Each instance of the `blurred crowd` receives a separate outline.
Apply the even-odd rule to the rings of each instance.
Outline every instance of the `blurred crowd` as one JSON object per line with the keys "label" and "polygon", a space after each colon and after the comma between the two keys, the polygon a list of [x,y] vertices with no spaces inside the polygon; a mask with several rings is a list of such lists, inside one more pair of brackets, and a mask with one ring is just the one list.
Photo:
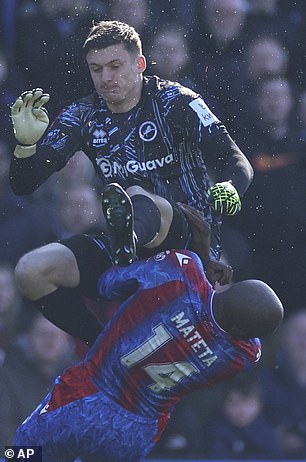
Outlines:
{"label": "blurred crowd", "polygon": [[118,19],[133,25],[141,35],[148,64],[147,73],[177,81],[200,93],[209,106],[225,125],[253,166],[255,173],[253,184],[242,199],[243,206],[239,216],[225,218],[222,231],[223,259],[233,265],[236,280],[258,277],[271,285],[282,300],[285,308],[285,322],[279,334],[265,344],[262,364],[254,374],[231,381],[224,386],[192,395],[178,406],[174,417],[151,457],[229,459],[306,459],[306,106],[306,3],[302,0],[108,0],[1,0],[0,31],[0,341],[0,448],[13,443],[14,430],[45,396],[54,379],[63,368],[79,359],[86,349],[36,313],[19,295],[14,282],[13,268],[19,258],[26,252],[47,242],[100,228],[102,220],[99,198],[100,187],[91,164],[82,152],[78,152],[63,170],[51,178],[30,197],[16,197],[11,190],[8,179],[9,162],[15,145],[8,107],[22,91],[38,87],[51,94],[48,109],[51,121],[65,105],[91,92],[92,88],[81,45],[94,19]]}

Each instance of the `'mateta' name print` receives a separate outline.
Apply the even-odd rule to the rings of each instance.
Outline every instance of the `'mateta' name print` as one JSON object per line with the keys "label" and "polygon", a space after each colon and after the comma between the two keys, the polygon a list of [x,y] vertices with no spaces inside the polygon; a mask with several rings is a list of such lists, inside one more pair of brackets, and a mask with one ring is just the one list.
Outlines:
{"label": "'mateta' name print", "polygon": [[174,324],[176,328],[183,336],[190,345],[192,349],[197,355],[200,360],[209,368],[218,358],[218,356],[214,354],[200,334],[195,327],[187,317],[185,317],[185,313],[183,311],[171,318],[171,322]]}

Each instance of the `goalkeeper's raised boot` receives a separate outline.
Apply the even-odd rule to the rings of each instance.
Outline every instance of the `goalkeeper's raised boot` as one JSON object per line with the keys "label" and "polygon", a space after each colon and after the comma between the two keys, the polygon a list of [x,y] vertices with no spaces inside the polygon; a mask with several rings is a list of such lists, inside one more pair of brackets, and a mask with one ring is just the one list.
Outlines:
{"label": "goalkeeper's raised boot", "polygon": [[126,266],[132,263],[136,258],[136,238],[134,230],[134,225],[133,206],[130,198],[128,195],[120,185],[116,183],[112,183],[107,185],[102,193],[102,208],[108,227],[109,233],[111,240],[113,259],[114,263],[122,266]]}

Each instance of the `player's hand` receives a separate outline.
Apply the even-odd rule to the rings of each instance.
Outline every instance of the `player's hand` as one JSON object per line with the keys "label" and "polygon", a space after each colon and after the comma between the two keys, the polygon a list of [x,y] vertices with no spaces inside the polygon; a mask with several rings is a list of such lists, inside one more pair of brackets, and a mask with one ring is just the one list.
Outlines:
{"label": "player's hand", "polygon": [[209,260],[205,266],[205,271],[207,278],[214,288],[216,283],[218,283],[222,286],[231,283],[233,275],[233,271],[232,267],[221,262],[213,260]]}
{"label": "player's hand", "polygon": [[208,190],[208,201],[213,204],[214,210],[222,214],[229,215],[236,215],[241,209],[241,201],[238,193],[235,187],[229,182],[221,182],[217,183]]}
{"label": "player's hand", "polygon": [[192,233],[192,239],[191,246],[192,250],[196,252],[200,257],[204,261],[209,259],[210,251],[210,242],[211,232],[209,223],[205,219],[202,213],[193,207],[187,204],[179,203],[179,205],[188,219]]}
{"label": "player's hand", "polygon": [[11,107],[11,115],[15,138],[22,146],[32,146],[36,144],[38,140],[42,137],[49,124],[49,119],[47,111],[43,106],[48,102],[50,98],[49,94],[43,93],[42,89],[38,88],[33,90],[22,93],[20,97],[19,96]]}

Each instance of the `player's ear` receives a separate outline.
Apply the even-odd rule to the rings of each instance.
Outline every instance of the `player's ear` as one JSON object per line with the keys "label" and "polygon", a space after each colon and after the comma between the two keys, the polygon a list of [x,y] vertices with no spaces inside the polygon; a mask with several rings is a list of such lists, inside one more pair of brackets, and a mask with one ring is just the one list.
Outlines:
{"label": "player's ear", "polygon": [[141,73],[144,72],[147,66],[146,64],[146,60],[145,56],[141,55],[140,55],[137,60],[137,65],[138,69]]}

